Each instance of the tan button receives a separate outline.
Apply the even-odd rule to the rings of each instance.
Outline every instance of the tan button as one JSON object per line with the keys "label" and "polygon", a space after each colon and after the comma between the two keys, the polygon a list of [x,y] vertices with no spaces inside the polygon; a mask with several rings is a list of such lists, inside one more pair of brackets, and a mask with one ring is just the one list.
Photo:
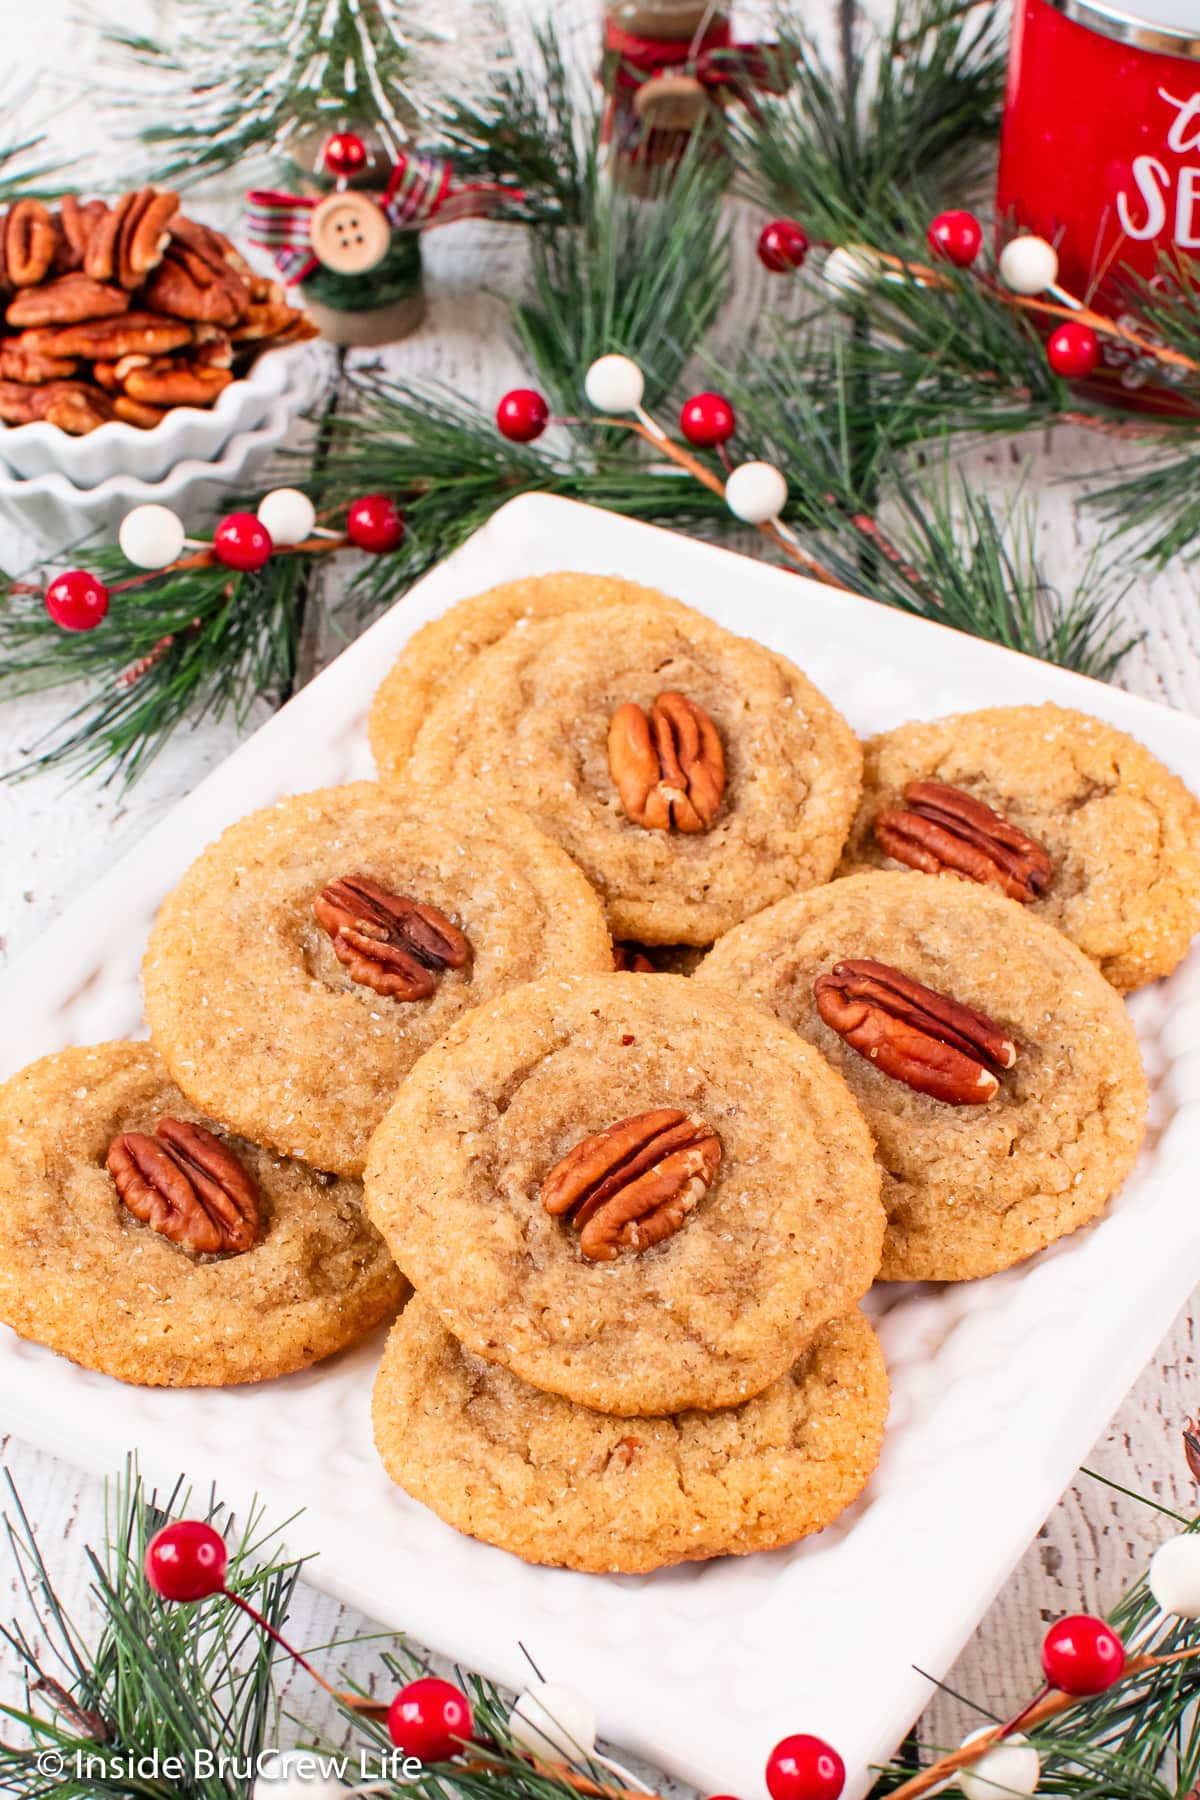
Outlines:
{"label": "tan button", "polygon": [[313,251],[322,265],[336,273],[350,275],[366,272],[382,261],[390,243],[391,229],[383,212],[374,201],[352,189],[327,195],[312,211],[309,236]]}

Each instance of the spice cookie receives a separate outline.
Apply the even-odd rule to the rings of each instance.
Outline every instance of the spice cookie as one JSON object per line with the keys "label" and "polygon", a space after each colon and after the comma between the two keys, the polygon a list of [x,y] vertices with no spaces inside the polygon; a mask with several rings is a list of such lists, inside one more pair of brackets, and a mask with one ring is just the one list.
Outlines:
{"label": "spice cookie", "polygon": [[713,985],[763,1006],[813,1044],[845,1076],[876,1140],[888,1221],[882,1278],[961,1280],[1004,1269],[1097,1216],[1132,1166],[1143,1135],[1147,1093],[1137,1042],[1120,999],[1091,963],[1062,934],[998,891],[968,882],[914,880],[908,873],[863,873],[780,903],[723,938],[693,978],[694,987]]}
{"label": "spice cookie", "polygon": [[492,1002],[455,1026],[414,1068],[371,1144],[366,1181],[368,1211],[415,1287],[470,1349],[535,1385],[602,1411],[627,1415],[735,1405],[779,1378],[824,1325],[854,1304],[876,1276],[884,1222],[870,1137],[843,1081],[794,1034],[747,1005],[676,975],[613,974],[570,981],[548,978]]}
{"label": "spice cookie", "polygon": [[63,1051],[31,1065],[0,1088],[0,1319],[19,1333],[85,1366],[129,1382],[155,1386],[216,1386],[267,1379],[305,1367],[359,1340],[398,1307],[408,1289],[362,1210],[360,1186],[277,1157],[213,1124],[185,1099],[148,1043],[117,1042]]}
{"label": "spice cookie", "polygon": [[518,805],[573,857],[602,896],[615,937],[651,944],[703,944],[771,901],[830,878],[860,793],[860,749],[847,725],[800,671],[782,657],[697,616],[645,605],[616,605],[526,625],[479,652],[434,705],[418,732],[407,774],[414,784],[443,789],[468,781]]}
{"label": "spice cookie", "polygon": [[1167,974],[1180,962],[1200,924],[1200,801],[1143,746],[1122,731],[1082,713],[1047,704],[996,708],[901,726],[866,743],[863,800],[844,855],[843,871],[867,864],[958,874],[998,886],[1069,936],[1119,989],[1129,990]]}
{"label": "spice cookie", "polygon": [[788,1372],[755,1398],[719,1412],[688,1411],[672,1417],[613,1418],[547,1394],[466,1350],[442,1325],[432,1309],[417,1297],[391,1331],[373,1396],[376,1445],[391,1479],[453,1527],[532,1561],[590,1572],[643,1573],[678,1562],[778,1548],[823,1529],[859,1495],[877,1462],[888,1408],[888,1380],[878,1339],[857,1310],[826,1326]]}
{"label": "spice cookie", "polygon": [[596,897],[566,856],[517,812],[503,807],[458,810],[431,800],[417,809],[366,781],[286,799],[233,825],[202,854],[161,908],[144,962],[146,1007],[153,1040],[180,1086],[196,1102],[246,1136],[339,1174],[360,1175],[369,1139],[411,1064],[464,1012],[490,996],[543,973],[611,969],[610,941]]}
{"label": "spice cookie", "polygon": [[523,630],[529,623],[616,605],[643,604],[692,619],[703,616],[657,590],[618,577],[560,571],[501,584],[462,602],[415,632],[376,692],[369,719],[370,744],[383,781],[388,784],[402,777],[424,717],[447,688],[460,682],[476,656],[514,629]]}

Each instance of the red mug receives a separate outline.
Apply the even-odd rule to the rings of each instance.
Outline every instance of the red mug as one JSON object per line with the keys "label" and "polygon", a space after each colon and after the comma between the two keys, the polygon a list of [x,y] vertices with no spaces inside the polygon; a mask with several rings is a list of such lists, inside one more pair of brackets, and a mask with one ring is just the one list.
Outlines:
{"label": "red mug", "polygon": [[1200,252],[1200,7],[1195,0],[1123,0],[1120,12],[1106,0],[1018,0],[1015,12],[997,197],[1000,216],[1053,241],[1059,250],[1062,285],[1084,297],[1103,286],[1122,265],[1150,277],[1162,251]]}
{"label": "red mug", "polygon": [[[1124,317],[1128,307],[1128,274],[1154,278],[1163,254],[1200,257],[1200,0],[1057,0],[1016,0],[997,194],[1000,229],[1031,231],[1056,244],[1060,285],[1100,311]],[[1105,344],[1103,373],[1131,390],[1162,370],[1134,363],[1124,346]]]}

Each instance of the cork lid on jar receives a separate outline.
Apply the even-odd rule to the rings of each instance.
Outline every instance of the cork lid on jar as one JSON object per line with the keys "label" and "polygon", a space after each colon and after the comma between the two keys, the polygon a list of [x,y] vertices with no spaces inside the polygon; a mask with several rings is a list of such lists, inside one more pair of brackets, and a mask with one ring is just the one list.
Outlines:
{"label": "cork lid on jar", "polygon": [[1112,0],[1045,0],[1053,9],[1080,24],[1117,41],[1164,54],[1200,60],[1200,20],[1196,0],[1120,0],[1119,5]]}
{"label": "cork lid on jar", "polygon": [[622,31],[637,36],[672,41],[691,39],[695,34],[708,32],[712,27],[726,22],[730,11],[728,0],[663,0],[610,0],[605,9],[608,22]]}

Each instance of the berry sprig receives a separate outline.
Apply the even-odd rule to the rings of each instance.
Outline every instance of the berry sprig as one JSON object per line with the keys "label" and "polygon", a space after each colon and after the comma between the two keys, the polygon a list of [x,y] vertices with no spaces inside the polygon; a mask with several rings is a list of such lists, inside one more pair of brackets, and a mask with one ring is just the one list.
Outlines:
{"label": "berry sprig", "polygon": [[[1176,375],[1200,375],[1200,362],[1133,329],[1123,321],[1096,311],[1059,284],[1059,257],[1053,244],[1036,234],[1022,233],[1008,240],[997,255],[995,273],[980,272],[978,278],[1004,303],[1058,324],[1047,335],[1046,354],[1050,367],[1065,380],[1084,380],[1100,365],[1104,338]],[[863,243],[829,247],[821,272],[825,285],[845,297],[861,296],[878,284],[909,282],[927,288],[947,287],[950,281],[936,266],[939,261],[964,272],[977,266],[986,238],[981,221],[968,210],[954,209],[939,213],[930,223],[925,236],[934,260],[932,266],[910,261]],[[777,220],[765,227],[758,241],[759,260],[772,273],[793,273],[803,266],[811,246],[803,227],[795,221]]]}
{"label": "berry sprig", "polygon": [[[348,506],[342,531],[319,526],[313,502],[296,488],[275,489],[264,496],[255,513],[234,510],[217,524],[211,542],[187,538],[180,516],[163,504],[144,504],[133,509],[122,522],[117,540],[125,560],[143,572],[108,586],[88,570],[72,569],[55,576],[45,588],[44,599],[49,617],[66,632],[90,631],[100,625],[108,612],[111,594],[136,587],[170,572],[220,566],[239,574],[258,573],[277,555],[318,555],[350,548],[381,555],[397,549],[405,537],[404,514],[387,494],[364,495]],[[16,594],[42,591],[24,582],[9,589]]]}
{"label": "berry sprig", "polygon": [[[591,364],[584,379],[584,391],[601,424],[630,430],[723,499],[733,516],[763,532],[803,574],[844,590],[845,584],[806,550],[782,517],[788,498],[787,481],[779,469],[764,460],[732,461],[727,446],[738,428],[732,403],[719,393],[707,391],[690,396],[681,409],[679,426],[686,443],[698,449],[715,450],[724,469],[723,477],[676,442],[644,409],[645,379],[639,366],[628,356],[609,353]],[[498,431],[512,441],[526,443],[540,437],[549,425],[580,425],[580,419],[552,418],[547,400],[533,389],[515,389],[502,396],[495,411]]]}
{"label": "berry sprig", "polygon": [[[590,1800],[657,1800],[635,1776],[597,1751],[595,1711],[583,1694],[540,1678],[520,1694],[508,1713],[507,1732],[479,1738],[470,1700],[457,1684],[429,1675],[407,1683],[386,1704],[340,1693],[228,1584],[229,1556],[223,1536],[206,1521],[184,1520],[166,1526],[149,1541],[144,1558],[145,1575],[152,1589],[168,1604],[188,1604],[220,1596],[240,1608],[344,1707],[360,1716],[384,1722],[394,1748],[428,1766],[446,1764],[464,1775],[495,1775],[499,1783],[512,1778],[508,1752],[527,1758],[535,1772]],[[1007,1723],[974,1732],[960,1748],[921,1771],[892,1792],[892,1800],[915,1800],[952,1780],[968,1800],[993,1800],[996,1792],[1033,1797],[1041,1776],[1039,1753],[1026,1734],[1045,1722],[1118,1686],[1200,1656],[1200,1643],[1166,1654],[1129,1656],[1118,1633],[1103,1619],[1080,1613],[1057,1621],[1045,1634],[1041,1654],[1046,1687]],[[783,1738],[768,1755],[763,1776],[772,1800],[840,1800],[848,1775],[841,1755],[824,1739],[802,1731]],[[1161,1612],[1187,1620],[1200,1618],[1200,1533],[1185,1532],[1162,1545],[1151,1562],[1147,1585]],[[611,1771],[616,1781],[599,1780],[599,1770]]]}

